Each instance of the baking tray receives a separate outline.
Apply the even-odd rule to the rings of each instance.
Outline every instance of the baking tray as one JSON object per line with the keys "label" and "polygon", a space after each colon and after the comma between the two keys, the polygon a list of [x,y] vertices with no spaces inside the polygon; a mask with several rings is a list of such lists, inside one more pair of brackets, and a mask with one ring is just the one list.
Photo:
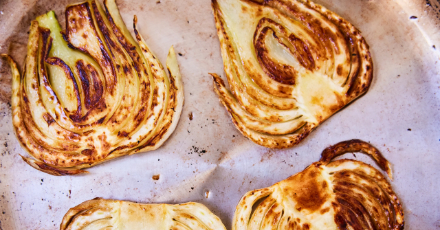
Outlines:
{"label": "baking tray", "polygon": [[[19,154],[26,154],[14,136],[11,120],[10,96],[11,92],[11,77],[9,69],[3,60],[0,64],[0,229],[58,229],[62,218],[68,209],[86,200],[99,197],[149,203],[178,203],[192,201],[203,203],[222,219],[226,227],[230,229],[235,206],[245,192],[270,185],[300,171],[313,162],[318,160],[323,149],[340,141],[356,138],[370,142],[378,148],[393,165],[394,175],[393,187],[403,203],[406,229],[440,229],[439,161],[440,141],[440,65],[439,61],[440,37],[439,2],[434,0],[368,0],[317,0],[315,1],[336,12],[359,28],[369,44],[374,62],[374,78],[369,92],[320,126],[298,146],[283,150],[273,150],[258,146],[240,134],[234,126],[214,92],[208,71],[224,75],[219,45],[209,0],[157,0],[141,1],[117,0],[124,22],[130,27],[134,13],[138,16],[140,32],[163,63],[170,45],[175,45],[184,83],[185,103],[181,119],[174,133],[160,150],[125,157],[91,168],[87,175],[58,177],[48,175],[32,168],[22,161]],[[65,5],[78,1],[0,0],[0,52],[10,54],[23,67],[30,21],[39,15],[51,10],[55,11],[63,26]],[[347,157],[364,160],[375,165],[372,161],[358,154]],[[159,180],[154,180],[152,175],[160,175]],[[192,112],[193,120],[188,118]]]}

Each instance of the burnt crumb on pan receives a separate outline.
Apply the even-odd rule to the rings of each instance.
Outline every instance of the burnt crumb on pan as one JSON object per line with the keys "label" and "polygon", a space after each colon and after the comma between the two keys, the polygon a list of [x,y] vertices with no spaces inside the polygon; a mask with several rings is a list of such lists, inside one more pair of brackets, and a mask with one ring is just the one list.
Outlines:
{"label": "burnt crumb on pan", "polygon": [[412,131],[411,128],[408,128],[407,131]]}
{"label": "burnt crumb on pan", "polygon": [[209,198],[210,192],[209,190],[206,190],[204,196],[205,194],[205,198]]}
{"label": "burnt crumb on pan", "polygon": [[193,120],[193,114],[191,111],[188,115],[189,120]]}
{"label": "burnt crumb on pan", "polygon": [[413,20],[417,19],[419,17],[412,15],[414,16],[410,16],[410,19]]}
{"label": "burnt crumb on pan", "polygon": [[158,175],[154,175],[153,174],[152,179],[156,181],[160,179],[160,174],[156,174]]}
{"label": "burnt crumb on pan", "polygon": [[2,152],[2,156],[8,155],[12,155],[11,154],[8,150],[4,152]]}
{"label": "burnt crumb on pan", "polygon": [[190,155],[194,153],[198,154],[198,155],[200,158],[203,154],[207,152],[207,150],[199,148],[200,147],[193,146],[189,149],[191,150],[187,153]]}
{"label": "burnt crumb on pan", "polygon": [[287,163],[287,162],[288,161],[284,160],[281,162],[289,166],[290,167],[294,167],[294,165],[292,164]]}

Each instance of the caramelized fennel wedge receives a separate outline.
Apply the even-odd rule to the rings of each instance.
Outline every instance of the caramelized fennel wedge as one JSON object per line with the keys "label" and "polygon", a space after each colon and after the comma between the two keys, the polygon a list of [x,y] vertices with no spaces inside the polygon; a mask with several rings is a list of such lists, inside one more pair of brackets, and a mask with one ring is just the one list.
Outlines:
{"label": "caramelized fennel wedge", "polygon": [[88,229],[90,230],[107,228],[115,230],[120,229],[136,229],[140,230],[144,229],[159,230],[177,229],[194,230],[227,230],[221,220],[202,204],[192,202],[181,204],[172,205],[168,204],[143,204],[124,201],[112,200],[107,200],[99,198],[87,201],[71,209],[65,214],[60,227],[61,230],[74,229]]}
{"label": "caramelized fennel wedge", "polygon": [[218,83],[220,78],[214,75],[216,92],[230,114],[235,125],[244,135],[259,145],[271,148],[287,148],[298,144],[313,130],[331,116],[367,91],[371,82],[373,65],[368,46],[358,30],[347,21],[325,8],[310,1],[290,0],[272,0],[268,1],[246,0],[212,0],[212,8],[216,24],[226,76],[231,92]]}
{"label": "caramelized fennel wedge", "polygon": [[342,159],[333,161],[333,158],[348,152],[362,152],[371,156],[388,175],[392,175],[390,164],[374,146],[359,140],[352,140],[339,143],[326,149],[322,153],[321,160],[312,164],[302,171],[288,178],[269,187],[248,192],[242,198],[236,208],[233,223],[233,230],[259,229],[272,229],[271,226],[276,226],[279,230],[291,229],[404,229],[404,215],[401,203],[389,183],[380,171],[365,163],[355,160]]}
{"label": "caramelized fennel wedge", "polygon": [[[31,156],[22,158],[31,166],[44,172],[55,175],[68,175],[82,173],[84,169],[114,158],[142,151],[150,151],[159,148],[169,137],[174,130],[179,120],[184,100],[183,93],[183,86],[174,50],[172,46],[167,59],[168,73],[149,49],[147,53],[140,47],[147,47],[143,40],[136,41],[131,35],[122,20],[114,1],[105,1],[104,9],[94,0],[68,6],[66,10],[66,31],[62,31],[55,15],[52,11],[38,17],[32,22],[29,37],[28,50],[23,77],[19,76],[15,63],[8,57],[13,73],[12,105],[13,109],[13,123],[18,139]],[[136,29],[136,36],[141,37]]]}

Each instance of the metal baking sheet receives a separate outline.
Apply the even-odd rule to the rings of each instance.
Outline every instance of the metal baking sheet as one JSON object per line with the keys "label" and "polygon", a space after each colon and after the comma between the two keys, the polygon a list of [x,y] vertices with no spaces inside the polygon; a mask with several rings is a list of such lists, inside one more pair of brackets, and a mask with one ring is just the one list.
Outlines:
{"label": "metal baking sheet", "polygon": [[[22,161],[19,154],[27,154],[20,146],[13,133],[10,104],[11,78],[9,68],[3,60],[0,64],[0,229],[58,229],[62,218],[68,209],[86,200],[99,197],[149,203],[178,203],[192,201],[203,203],[222,219],[229,230],[235,207],[242,195],[247,191],[268,186],[302,170],[311,163],[318,160],[323,149],[340,141],[356,138],[370,142],[382,151],[386,158],[393,164],[394,176],[393,187],[404,205],[406,229],[440,229],[439,161],[440,137],[440,65],[439,61],[440,37],[439,3],[435,0],[317,0],[315,1],[336,12],[359,28],[370,46],[374,62],[374,78],[369,92],[320,126],[298,146],[284,150],[273,150],[258,146],[245,138],[236,130],[214,92],[208,72],[215,72],[224,75],[219,45],[209,0],[155,0],[141,1],[117,0],[120,11],[127,25],[131,25],[133,15],[138,15],[140,31],[159,58],[164,62],[170,45],[174,45],[177,52],[185,89],[185,103],[181,119],[175,132],[160,150],[120,158],[90,169],[89,175],[54,177],[35,170]],[[26,52],[27,34],[31,19],[50,10],[55,10],[59,20],[64,25],[64,9],[67,4],[77,2],[68,0],[0,0],[0,53],[10,53],[22,68]],[[371,160],[356,154],[357,158],[373,164]],[[160,175],[160,180],[152,180],[153,175]],[[191,112],[194,119],[188,119]]]}

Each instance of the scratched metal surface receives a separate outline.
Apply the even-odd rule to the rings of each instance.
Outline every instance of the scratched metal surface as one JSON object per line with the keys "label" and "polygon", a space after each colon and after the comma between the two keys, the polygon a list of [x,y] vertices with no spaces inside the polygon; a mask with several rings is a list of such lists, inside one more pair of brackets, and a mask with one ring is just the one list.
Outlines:
{"label": "scratched metal surface", "polygon": [[[405,212],[406,229],[440,229],[439,160],[440,138],[440,76],[439,51],[440,47],[439,4],[434,0],[401,0],[397,1],[359,0],[319,0],[315,1],[342,15],[360,29],[370,46],[374,62],[374,79],[368,93],[325,122],[298,146],[287,150],[271,150],[256,145],[245,138],[235,129],[212,89],[212,81],[207,72],[215,72],[223,75],[221,56],[209,0],[189,0],[185,1],[163,0],[136,1],[118,0],[120,12],[129,26],[134,14],[138,15],[141,33],[161,60],[165,61],[167,51],[172,44],[180,54],[178,58],[185,88],[185,104],[180,122],[175,132],[161,149],[157,151],[120,158],[90,169],[87,175],[78,176],[54,177],[35,170],[21,160],[19,154],[26,154],[14,136],[11,120],[10,96],[11,76],[5,61],[0,62],[0,229],[58,229],[62,218],[68,209],[86,200],[99,197],[149,203],[176,203],[194,201],[203,203],[222,219],[229,230],[235,206],[245,192],[270,185],[300,171],[319,158],[321,150],[340,141],[356,138],[368,141],[378,147],[393,165],[395,178],[392,184],[395,191],[402,200]],[[26,53],[27,33],[31,20],[51,9],[55,10],[60,21],[64,24],[64,9],[67,4],[75,1],[0,0],[0,53],[10,53],[22,68]],[[158,181],[152,179],[153,175],[161,175]],[[372,162],[357,154],[357,158]],[[191,112],[194,119],[188,119]]]}

